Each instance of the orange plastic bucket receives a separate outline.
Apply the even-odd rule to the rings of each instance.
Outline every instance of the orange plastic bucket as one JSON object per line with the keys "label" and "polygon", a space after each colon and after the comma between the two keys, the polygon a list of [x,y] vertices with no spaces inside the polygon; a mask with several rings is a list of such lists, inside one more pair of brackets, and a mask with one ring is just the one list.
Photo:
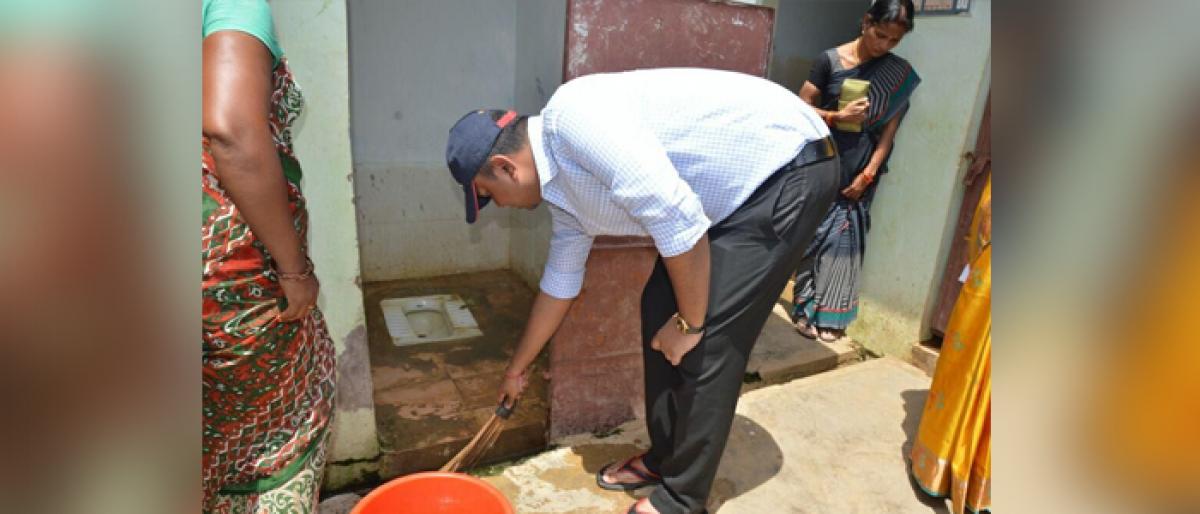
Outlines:
{"label": "orange plastic bucket", "polygon": [[514,509],[500,491],[491,485],[470,475],[440,472],[426,472],[406,476],[390,481],[374,490],[356,504],[350,514],[514,514]]}

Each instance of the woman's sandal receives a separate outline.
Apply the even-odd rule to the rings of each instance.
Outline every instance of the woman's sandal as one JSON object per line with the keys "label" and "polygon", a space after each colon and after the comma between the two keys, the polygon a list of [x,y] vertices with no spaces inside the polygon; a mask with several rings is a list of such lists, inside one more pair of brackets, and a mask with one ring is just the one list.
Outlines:
{"label": "woman's sandal", "polygon": [[632,465],[634,461],[644,457],[644,454],[629,458],[616,469],[615,472],[627,471],[641,479],[641,482],[627,483],[618,483],[604,481],[604,475],[608,473],[611,468],[620,461],[616,461],[608,464],[601,468],[596,474],[596,482],[599,487],[606,490],[617,491],[631,491],[645,487],[659,484],[661,481],[661,477],[649,471],[643,472]]}
{"label": "woman's sandal", "polygon": [[819,338],[817,328],[811,324],[806,320],[795,322],[795,327],[798,333],[803,336],[810,339],[815,339]]}
{"label": "woman's sandal", "polygon": [[840,331],[828,330],[821,330],[819,333],[819,337],[821,341],[829,343],[835,342],[839,340],[844,336],[844,332]]}

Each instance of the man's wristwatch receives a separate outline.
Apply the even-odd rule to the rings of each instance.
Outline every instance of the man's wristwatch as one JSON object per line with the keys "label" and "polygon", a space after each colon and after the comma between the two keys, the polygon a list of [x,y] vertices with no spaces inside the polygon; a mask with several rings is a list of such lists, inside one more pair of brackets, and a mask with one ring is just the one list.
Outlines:
{"label": "man's wristwatch", "polygon": [[704,327],[692,327],[678,312],[672,317],[675,319],[676,325],[682,334],[689,335],[701,334],[704,330]]}

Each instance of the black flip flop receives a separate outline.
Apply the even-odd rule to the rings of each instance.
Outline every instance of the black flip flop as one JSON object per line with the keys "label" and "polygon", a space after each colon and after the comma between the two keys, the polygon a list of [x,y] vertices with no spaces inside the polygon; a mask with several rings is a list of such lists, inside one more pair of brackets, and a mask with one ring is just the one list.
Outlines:
{"label": "black flip flop", "polygon": [[645,473],[635,467],[631,466],[633,461],[644,456],[644,454],[632,457],[626,460],[616,471],[628,471],[642,480],[641,482],[627,483],[609,483],[603,479],[604,475],[615,465],[620,461],[615,461],[604,466],[596,474],[596,480],[598,487],[606,490],[615,491],[631,491],[658,484],[662,481],[660,477],[651,473]]}

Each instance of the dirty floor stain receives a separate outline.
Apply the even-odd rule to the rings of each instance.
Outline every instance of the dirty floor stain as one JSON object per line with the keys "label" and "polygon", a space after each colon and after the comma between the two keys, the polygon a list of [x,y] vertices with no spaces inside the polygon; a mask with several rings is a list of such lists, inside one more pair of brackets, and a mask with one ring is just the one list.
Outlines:
{"label": "dirty floor stain", "polygon": [[[384,479],[408,473],[438,468],[473,437],[492,412],[503,373],[530,310],[534,292],[512,271],[494,271],[420,279],[367,283],[363,288],[367,314],[368,345],[372,372],[377,429],[383,454],[380,472]],[[463,299],[483,332],[483,336],[460,341],[396,347],[387,331],[379,303],[386,298],[419,296],[454,293]],[[547,380],[543,373],[535,373],[514,418],[510,419],[484,462],[493,462],[539,451],[545,447],[545,428],[548,424]],[[534,365],[545,371],[545,356]]]}

